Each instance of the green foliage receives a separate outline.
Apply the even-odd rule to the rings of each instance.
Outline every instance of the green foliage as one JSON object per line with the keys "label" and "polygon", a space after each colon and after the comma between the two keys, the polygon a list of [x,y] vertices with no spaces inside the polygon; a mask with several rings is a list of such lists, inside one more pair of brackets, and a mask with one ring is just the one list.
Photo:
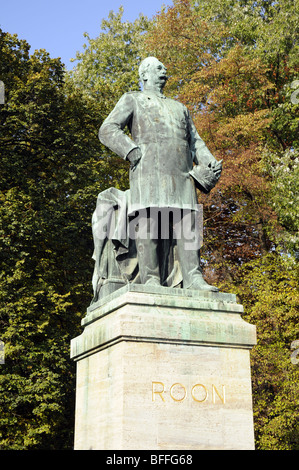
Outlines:
{"label": "green foliage", "polygon": [[147,31],[149,24],[148,19],[142,15],[132,23],[122,21],[124,10],[121,6],[117,14],[111,11],[107,20],[103,20],[101,24],[101,32],[97,38],[93,39],[86,33],[84,35],[88,41],[88,44],[84,44],[84,51],[81,53],[77,52],[76,58],[72,60],[78,62],[71,74],[74,82],[79,86],[84,88],[85,92],[104,103],[105,102],[107,111],[110,111],[122,94],[128,91],[132,91],[139,90],[139,86],[138,65],[142,58],[142,44],[143,34]]}
{"label": "green foliage", "polygon": [[[91,39],[87,32],[84,35],[88,42],[84,46],[84,51],[76,54],[74,69],[66,75],[66,83],[74,90],[80,90],[83,96],[94,108],[98,108],[99,124],[105,119],[123,93],[130,91],[139,90],[139,82],[138,65],[143,57],[143,36],[149,25],[149,20],[142,15],[132,23],[122,21],[124,10],[121,6],[118,13],[111,11],[107,20],[103,20],[101,24],[101,31],[98,37]],[[101,146],[101,157],[103,170],[101,177],[110,179],[108,185],[123,190],[128,189],[129,185],[128,176],[128,162],[123,161],[113,154],[106,147]]]}
{"label": "green foliage", "polygon": [[128,189],[128,164],[113,155],[98,142],[97,130],[123,92],[139,89],[138,64],[146,55],[154,53],[166,64],[171,75],[168,87],[169,93],[186,101],[197,121],[197,127],[213,152],[225,161],[222,182],[212,195],[201,200],[205,205],[205,236],[204,257],[209,261],[205,273],[211,282],[217,282],[221,290],[237,293],[245,311],[244,319],[257,326],[258,343],[251,353],[256,444],[258,449],[298,449],[298,365],[291,363],[291,342],[298,339],[298,208],[298,104],[291,101],[292,85],[298,71],[296,63],[298,24],[297,18],[298,0],[280,0],[276,2],[245,0],[174,0],[174,8],[163,9],[153,23],[141,15],[134,23],[122,21],[123,9],[109,14],[98,37],[92,40],[87,33],[83,53],[77,53],[75,69],[66,73],[59,59],[51,59],[43,49],[30,56],[28,43],[0,30],[0,79],[5,83],[6,101],[0,108],[0,152],[1,162],[0,185],[0,338],[5,344],[5,364],[0,364],[0,449],[71,449],[73,444],[75,369],[69,355],[69,340],[81,333],[80,319],[91,299],[92,251],[91,217],[98,193],[109,187]]}
{"label": "green foliage", "polygon": [[263,154],[263,164],[271,178],[271,191],[269,195],[272,204],[277,214],[281,227],[276,235],[275,240],[285,252],[288,252],[298,259],[299,253],[299,239],[298,235],[299,231],[299,154],[298,150],[292,149],[287,149],[286,151],[277,153],[272,152],[268,149],[264,149]]}
{"label": "green foliage", "polygon": [[[221,27],[224,25],[230,30],[230,36],[232,40],[236,39],[260,57],[271,63],[277,60],[278,55],[282,59],[287,55],[288,64],[293,65],[297,64],[298,48],[297,38],[298,36],[298,0],[280,0],[276,1],[262,0],[192,0],[191,3],[196,11],[208,20],[220,25]],[[279,65],[283,68],[283,60]],[[231,43],[227,43],[229,48]]]}
{"label": "green foliage", "polygon": [[[141,18],[134,26],[121,22],[121,14],[110,13],[109,21],[103,22],[105,31],[96,42],[102,49],[98,56],[103,67],[98,69],[92,89],[88,86],[93,71],[83,72],[84,67],[89,70],[89,50],[79,60],[75,74],[67,74],[59,59],[51,59],[43,49],[29,56],[29,44],[0,30],[0,79],[5,83],[6,99],[0,110],[1,135],[0,140],[1,171],[0,178],[0,254],[1,264],[0,287],[0,338],[5,344],[5,364],[0,366],[0,449],[69,449],[73,447],[75,366],[69,357],[71,339],[81,333],[80,320],[92,298],[91,278],[93,269],[91,219],[98,193],[111,186],[123,189],[128,187],[128,165],[110,154],[98,141],[97,131],[117,95],[123,92],[128,79],[135,90],[138,84],[138,73],[136,67],[137,39],[144,30],[146,20]],[[137,26],[136,41],[131,40],[132,30]],[[124,61],[128,68],[123,71]]]}
{"label": "green foliage", "polygon": [[258,342],[251,352],[251,360],[253,387],[254,416],[256,448],[262,450],[299,450],[299,367],[291,362],[291,343],[299,338],[299,310],[298,267],[292,258],[284,258],[274,253],[266,255],[257,261],[246,264],[239,272],[239,279],[231,289],[238,294],[240,302],[244,305],[245,314],[243,318],[250,323],[256,325]]}
{"label": "green foliage", "polygon": [[298,200],[298,105],[291,97],[294,90],[293,85],[298,73],[298,42],[298,1],[284,0],[273,2],[261,0],[174,0],[173,6],[164,9],[158,16],[146,39],[148,50],[166,64],[170,73],[169,90],[189,107],[200,133],[214,154],[223,160],[224,170],[219,184],[208,198],[200,195],[200,200],[204,205],[204,246],[202,252],[206,278],[223,290],[238,293],[245,310],[244,319],[257,326],[258,344],[252,351],[252,370],[256,443],[257,449],[298,449],[298,366],[291,363],[291,342],[299,339],[298,328]]}
{"label": "green foliage", "polygon": [[[28,57],[29,46],[15,37],[0,31],[0,76],[5,84],[6,101],[0,110],[1,135],[0,218],[1,269],[0,286],[0,335],[5,344],[5,364],[0,367],[0,447],[4,449],[71,448],[74,398],[74,365],[69,357],[70,339],[80,332],[80,319],[92,296],[90,275],[93,267],[91,258],[93,249],[90,221],[97,194],[109,185],[106,164],[100,157],[100,146],[96,133],[99,122],[100,107],[83,98],[81,92],[64,83],[64,68],[58,59],[51,59],[45,51],[39,51]],[[102,170],[106,176],[101,179]]]}

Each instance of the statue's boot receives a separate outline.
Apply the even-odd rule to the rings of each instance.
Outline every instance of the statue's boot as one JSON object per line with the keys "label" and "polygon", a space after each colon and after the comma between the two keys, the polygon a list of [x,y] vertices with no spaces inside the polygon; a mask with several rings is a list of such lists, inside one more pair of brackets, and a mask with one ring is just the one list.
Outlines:
{"label": "statue's boot", "polygon": [[136,239],[137,256],[138,260],[140,277],[141,283],[145,285],[149,285],[160,286],[160,273],[159,269],[158,246],[158,240],[152,239]]}
{"label": "statue's boot", "polygon": [[183,277],[183,288],[208,291],[218,292],[220,290],[218,288],[207,283],[204,279],[202,274],[202,270],[200,266],[200,250],[192,250],[184,249],[184,240],[177,240],[178,252],[179,260],[182,273]]}
{"label": "statue's boot", "polygon": [[191,285],[188,286],[187,289],[202,290],[216,292],[220,291],[219,290],[218,288],[207,283],[204,279],[201,272],[200,274],[197,274],[193,277]]}

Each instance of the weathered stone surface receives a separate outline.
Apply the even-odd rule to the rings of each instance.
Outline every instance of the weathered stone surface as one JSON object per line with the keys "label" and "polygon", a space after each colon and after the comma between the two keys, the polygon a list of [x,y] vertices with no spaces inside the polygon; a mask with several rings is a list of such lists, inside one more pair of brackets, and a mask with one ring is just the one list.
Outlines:
{"label": "weathered stone surface", "polygon": [[256,341],[255,328],[241,319],[242,306],[236,303],[234,294],[191,291],[154,287],[144,290],[144,286],[128,285],[108,297],[97,305],[93,305],[82,322],[84,329],[83,334],[71,341],[71,355],[77,362],[77,377],[75,449],[150,449],[253,449],[254,445],[249,351]]}

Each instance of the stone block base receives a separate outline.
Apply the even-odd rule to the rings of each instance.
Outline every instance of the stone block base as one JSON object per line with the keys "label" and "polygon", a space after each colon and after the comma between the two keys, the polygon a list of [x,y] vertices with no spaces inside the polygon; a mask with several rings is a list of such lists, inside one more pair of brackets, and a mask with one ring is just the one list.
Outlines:
{"label": "stone block base", "polygon": [[255,343],[255,327],[241,319],[242,306],[236,303],[235,295],[231,294],[191,291],[181,289],[157,288],[146,289],[142,286],[128,285],[91,307],[82,322],[85,331],[71,342],[71,355],[77,362],[75,449],[130,450],[237,450],[254,449],[250,364],[249,351]]}

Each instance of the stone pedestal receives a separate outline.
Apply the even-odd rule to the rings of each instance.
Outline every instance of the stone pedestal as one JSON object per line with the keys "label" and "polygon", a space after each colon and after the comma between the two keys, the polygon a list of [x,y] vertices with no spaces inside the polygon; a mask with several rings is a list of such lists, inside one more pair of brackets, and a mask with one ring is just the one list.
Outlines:
{"label": "stone pedestal", "polygon": [[255,327],[245,322],[241,317],[243,309],[233,294],[216,293],[164,288],[146,288],[140,285],[127,285],[91,307],[82,322],[83,333],[71,341],[71,356],[77,363],[76,414],[75,427],[75,449],[130,450],[205,450],[237,450],[254,449],[250,362],[250,350],[256,342]]}

